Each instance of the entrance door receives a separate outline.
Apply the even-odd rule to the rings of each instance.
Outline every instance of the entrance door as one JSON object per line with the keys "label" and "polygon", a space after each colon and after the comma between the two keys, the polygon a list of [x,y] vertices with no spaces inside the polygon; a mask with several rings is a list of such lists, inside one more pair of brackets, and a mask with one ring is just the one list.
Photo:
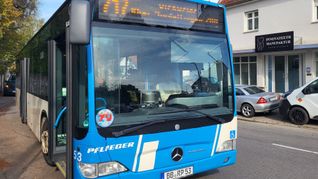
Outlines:
{"label": "entrance door", "polygon": [[284,92],[293,90],[297,88],[301,85],[301,64],[300,55],[288,55],[286,56],[275,56],[274,61],[275,59],[275,92],[277,92],[284,93]]}
{"label": "entrance door", "polygon": [[20,115],[22,123],[27,123],[27,92],[28,74],[28,61],[30,61],[26,58],[24,58],[24,59],[20,61],[20,65],[21,81],[20,101]]}
{"label": "entrance door", "polygon": [[300,60],[299,55],[289,55],[288,58],[288,89],[289,91],[298,88],[300,85],[299,81],[300,71]]}
{"label": "entrance door", "polygon": [[55,99],[56,97],[55,106],[55,113],[56,119],[54,127],[55,129],[55,133],[56,141],[55,139],[56,152],[63,153],[65,152],[66,140],[66,119],[65,121],[66,115],[66,92],[67,94],[66,85],[66,46],[65,35],[61,35],[60,37],[56,39],[55,58]]}
{"label": "entrance door", "polygon": [[275,92],[285,93],[285,56],[275,56]]}
{"label": "entrance door", "polygon": [[50,134],[52,140],[50,140],[50,148],[52,155],[52,161],[56,162],[65,159],[66,143],[66,97],[67,93],[66,88],[66,45],[65,34],[61,34],[59,37],[49,42],[49,52],[50,50],[49,56],[50,62],[49,66],[50,72],[50,86],[49,90],[50,92],[49,103],[49,107],[50,129],[51,129]]}

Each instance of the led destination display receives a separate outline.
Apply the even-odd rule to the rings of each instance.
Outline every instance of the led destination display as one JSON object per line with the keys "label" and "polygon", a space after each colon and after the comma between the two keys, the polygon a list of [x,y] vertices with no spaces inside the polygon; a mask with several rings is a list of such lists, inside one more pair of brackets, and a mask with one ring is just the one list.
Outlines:
{"label": "led destination display", "polygon": [[224,33],[224,22],[223,9],[218,7],[209,6],[195,3],[178,0],[99,0],[99,19],[124,22],[139,23],[150,25],[156,25],[165,26],[188,29],[209,31],[218,32]]}

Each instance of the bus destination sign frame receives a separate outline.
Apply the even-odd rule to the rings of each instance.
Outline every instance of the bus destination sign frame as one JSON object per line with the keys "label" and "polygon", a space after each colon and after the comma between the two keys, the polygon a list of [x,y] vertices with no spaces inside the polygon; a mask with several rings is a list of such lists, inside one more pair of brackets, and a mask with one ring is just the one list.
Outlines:
{"label": "bus destination sign frame", "polygon": [[197,3],[178,0],[130,0],[99,0],[98,19],[104,20],[131,23],[143,24],[155,26],[159,26],[170,27],[194,30],[208,31],[220,33],[225,33],[224,20],[224,12],[223,8],[199,4]]}

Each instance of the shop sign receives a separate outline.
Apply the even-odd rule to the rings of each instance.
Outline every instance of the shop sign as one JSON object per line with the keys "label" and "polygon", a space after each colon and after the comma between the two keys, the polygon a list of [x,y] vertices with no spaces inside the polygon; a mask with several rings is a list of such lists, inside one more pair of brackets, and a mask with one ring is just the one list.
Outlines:
{"label": "shop sign", "polygon": [[258,36],[255,37],[255,51],[258,52],[266,52],[281,51],[285,51],[294,50],[294,33],[292,30],[291,32],[287,32],[271,34],[264,35]]}

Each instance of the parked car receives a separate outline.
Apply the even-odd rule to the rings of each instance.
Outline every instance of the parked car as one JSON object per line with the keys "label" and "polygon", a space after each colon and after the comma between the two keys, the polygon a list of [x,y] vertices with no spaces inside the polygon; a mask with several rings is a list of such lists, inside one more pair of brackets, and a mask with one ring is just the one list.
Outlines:
{"label": "parked car", "polygon": [[237,98],[236,99],[237,111],[242,113],[241,114],[244,116],[249,118],[254,116],[256,114],[254,113],[265,112],[270,112],[274,110],[279,108],[281,100],[280,99],[280,95],[276,93],[270,92],[266,92],[263,90],[255,86],[242,85],[238,85],[237,87],[236,85],[236,94]]}
{"label": "parked car", "polygon": [[285,117],[289,118],[289,120],[295,124],[300,125],[302,125],[308,123],[310,119],[314,119],[318,120],[318,78],[317,78],[312,81],[299,88],[294,90],[290,92],[285,93],[283,97],[284,97],[282,104],[279,111]]}
{"label": "parked car", "polygon": [[7,81],[5,81],[4,86],[3,95],[6,96],[10,96],[8,95],[15,96],[16,92],[15,85],[16,80],[15,75],[11,75]]}

